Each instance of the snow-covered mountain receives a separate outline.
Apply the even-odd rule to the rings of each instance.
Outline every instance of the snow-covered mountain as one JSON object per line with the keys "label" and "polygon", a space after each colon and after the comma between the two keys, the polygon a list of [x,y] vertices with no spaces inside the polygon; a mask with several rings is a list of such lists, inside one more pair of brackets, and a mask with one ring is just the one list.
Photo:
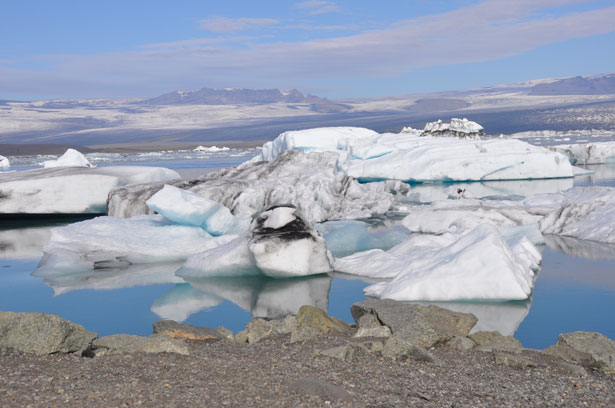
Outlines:
{"label": "snow-covered mountain", "polygon": [[219,89],[203,88],[198,90],[184,91],[176,91],[168,93],[143,101],[145,104],[158,105],[194,104],[215,105],[242,104],[264,104],[281,102],[290,103],[308,103],[323,104],[332,103],[327,99],[312,95],[305,95],[296,89],[284,92],[277,89],[256,89],[234,88]]}

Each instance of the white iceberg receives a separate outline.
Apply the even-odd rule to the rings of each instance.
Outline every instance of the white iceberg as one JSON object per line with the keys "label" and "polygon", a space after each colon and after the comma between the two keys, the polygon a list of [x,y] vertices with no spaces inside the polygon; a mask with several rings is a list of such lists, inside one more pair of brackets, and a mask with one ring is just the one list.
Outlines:
{"label": "white iceberg", "polygon": [[262,275],[262,273],[256,266],[254,258],[248,247],[248,237],[240,236],[227,243],[221,245],[188,257],[182,268],[177,271],[177,275],[186,279],[192,278],[215,277],[231,277],[257,275]]}
{"label": "white iceberg", "polygon": [[452,118],[450,123],[445,123],[440,120],[426,123],[422,135],[457,137],[463,139],[480,139],[480,136],[484,135],[484,128],[476,122],[470,121],[465,118],[461,119],[457,118]]}
{"label": "white iceberg", "polygon": [[47,169],[39,169],[0,174],[0,213],[47,214],[62,213],[66,214],[89,213],[105,213],[107,208],[107,199],[110,191],[116,187],[134,184],[179,179],[179,174],[172,170],[155,167],[133,166],[117,166],[113,167],[88,168],[62,167]]}
{"label": "white iceberg", "polygon": [[148,207],[172,221],[182,225],[190,225],[199,226],[214,236],[225,234],[233,230],[239,231],[246,230],[250,223],[249,219],[240,220],[233,216],[228,208],[214,201],[194,193],[169,185],[165,185],[162,189],[152,196],[146,203]]}
{"label": "white iceberg", "polygon": [[10,163],[9,159],[4,156],[0,155],[0,168],[6,168],[10,167]]}
{"label": "white iceberg", "polygon": [[76,150],[71,148],[68,148],[65,153],[56,160],[43,161],[43,168],[68,167],[96,167],[88,161],[83,154]]}
{"label": "white iceberg", "polygon": [[228,147],[218,147],[214,145],[215,146],[206,147],[202,145],[198,145],[193,151],[198,152],[215,152],[228,151],[231,149]]}
{"label": "white iceberg", "polygon": [[[515,243],[512,248],[504,241],[494,226],[483,224],[451,244],[424,256],[416,257],[409,252],[405,258],[406,266],[389,282],[383,282],[367,287],[363,292],[368,296],[392,299],[402,301],[428,300],[433,301],[469,300],[520,300],[528,298],[533,288],[534,274],[532,268],[538,265],[541,258],[540,253],[525,237]],[[388,266],[384,266],[379,269],[384,270]]]}
{"label": "white iceberg", "polygon": [[118,268],[136,264],[178,261],[183,261],[189,256],[228,242],[237,237],[232,234],[214,238],[200,227],[176,225],[158,214],[124,219],[109,217],[100,217],[58,228],[53,229],[49,243],[44,247],[44,255],[38,268],[32,275],[39,276],[47,276],[56,275],[58,269],[79,272],[91,269]]}
{"label": "white iceberg", "polygon": [[543,234],[554,234],[568,236],[580,239],[609,243],[615,243],[615,188],[609,187],[576,187],[564,193],[564,200],[561,207],[547,214],[540,222],[540,227]]}
{"label": "white iceberg", "polygon": [[289,205],[272,207],[261,213],[252,223],[252,235],[248,243],[248,247],[256,265],[265,275],[276,278],[296,277],[331,272],[331,256],[327,249],[324,238],[307,223],[300,211]]}
{"label": "white iceberg", "polygon": [[[338,168],[351,177],[368,181],[390,179],[416,182],[435,181],[475,181],[498,180],[540,179],[573,177],[572,165],[564,155],[517,140],[505,139],[475,140],[417,135],[413,133],[381,134],[362,128],[319,128],[300,131],[284,132],[274,140],[265,144],[260,155],[253,160],[272,160],[285,150],[333,151],[339,154]],[[438,130],[441,125],[434,125]]]}
{"label": "white iceberg", "polygon": [[578,165],[599,164],[615,162],[615,141],[608,141],[606,142],[599,142],[572,144],[567,144],[551,146],[550,149],[563,154],[567,156],[572,164]]}

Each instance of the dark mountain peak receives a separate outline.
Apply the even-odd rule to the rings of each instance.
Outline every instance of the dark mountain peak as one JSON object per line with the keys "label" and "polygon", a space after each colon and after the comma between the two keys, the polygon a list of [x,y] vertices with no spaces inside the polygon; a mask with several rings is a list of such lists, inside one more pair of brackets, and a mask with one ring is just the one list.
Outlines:
{"label": "dark mountain peak", "polygon": [[221,105],[232,104],[261,104],[282,102],[291,103],[330,103],[328,99],[310,95],[306,96],[295,88],[284,93],[278,89],[262,89],[228,88],[222,89],[202,88],[202,89],[190,91],[177,91],[168,93],[145,101],[145,103],[153,105],[203,104]]}

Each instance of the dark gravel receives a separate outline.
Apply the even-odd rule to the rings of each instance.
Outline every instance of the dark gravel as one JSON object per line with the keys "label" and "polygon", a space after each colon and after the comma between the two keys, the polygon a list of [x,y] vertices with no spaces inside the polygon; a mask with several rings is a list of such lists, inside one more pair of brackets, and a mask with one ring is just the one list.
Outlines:
{"label": "dark gravel", "polygon": [[[106,355],[91,359],[72,355],[54,355],[39,357],[7,349],[0,349],[0,407],[110,407],[121,406],[176,407],[224,406],[241,407],[311,407],[334,406],[397,407],[401,406],[454,407],[508,406],[521,407],[554,406],[577,407],[615,407],[615,375],[591,371],[584,377],[575,374],[558,360],[532,351],[524,351],[523,356],[536,360],[537,368],[514,368],[495,364],[494,353],[476,352],[461,353],[444,348],[431,351],[444,363],[440,366],[411,361],[393,361],[359,350],[350,364],[314,353],[335,346],[359,341],[344,335],[323,336],[315,342],[290,344],[288,335],[274,338],[252,345],[243,345],[224,340],[215,342],[190,342],[191,356],[186,357],[173,354],[144,354]],[[339,392],[330,392],[317,387],[326,382]],[[354,399],[335,399],[346,390]]]}

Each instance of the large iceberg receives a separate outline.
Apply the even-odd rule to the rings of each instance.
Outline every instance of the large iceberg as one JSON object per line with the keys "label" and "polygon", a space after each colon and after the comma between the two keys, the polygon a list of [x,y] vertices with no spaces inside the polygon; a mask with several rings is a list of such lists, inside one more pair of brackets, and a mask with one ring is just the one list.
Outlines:
{"label": "large iceberg", "polygon": [[547,214],[540,222],[541,231],[545,234],[555,234],[573,237],[581,239],[609,243],[615,243],[615,188],[609,187],[578,187],[567,191],[563,194],[564,200],[561,207]]}
{"label": "large iceberg", "polygon": [[606,142],[598,142],[560,145],[551,146],[550,149],[563,154],[567,156],[572,164],[578,165],[599,164],[615,162],[615,141],[610,141]]}
{"label": "large iceberg", "polygon": [[156,167],[132,166],[116,166],[112,167],[89,168],[85,167],[60,167],[48,169],[38,169],[0,174],[0,213],[43,214],[50,214],[105,213],[107,206],[107,199],[110,191],[119,186],[158,181],[166,181],[180,179],[179,174],[172,170]]}
{"label": "large iceberg", "polygon": [[[297,150],[291,150],[281,154],[270,162],[249,162],[236,167],[206,174],[196,179],[166,183],[181,189],[190,191],[225,206],[236,216],[250,217],[263,211],[273,205],[289,203],[297,207],[305,216],[310,223],[325,221],[331,219],[348,219],[361,218],[384,213],[392,207],[396,199],[391,191],[404,188],[399,182],[361,184],[337,170],[338,154],[331,152],[315,152],[307,153]],[[164,183],[152,183],[136,186],[128,186],[116,189],[110,193],[108,215],[126,217],[154,212],[145,205],[148,199],[163,188]]]}
{"label": "large iceberg", "polygon": [[96,167],[88,161],[83,154],[76,150],[71,148],[68,148],[65,153],[56,160],[43,161],[44,168],[65,167]]}
{"label": "large iceberg", "polygon": [[573,169],[566,156],[558,153],[517,140],[505,139],[477,140],[428,136],[406,133],[393,134],[391,133],[379,134],[364,128],[318,128],[301,131],[284,132],[274,140],[264,144],[261,155],[252,160],[272,160],[282,152],[289,150],[330,151],[338,152],[339,158],[338,167],[347,175],[367,181],[389,179],[417,182],[436,181],[474,181],[536,179],[573,177]]}
{"label": "large iceberg", "polygon": [[[414,301],[423,300],[438,301],[461,300],[522,300],[528,298],[533,288],[534,272],[538,267],[541,257],[540,252],[524,237],[508,245],[494,226],[483,224],[448,245],[436,250],[434,246],[427,248],[419,256],[412,250],[401,258],[405,264],[390,282],[380,282],[364,289],[365,295],[402,301]],[[384,270],[400,264],[382,264],[379,269]]]}
{"label": "large iceberg", "polygon": [[214,238],[200,227],[177,225],[159,215],[150,215],[125,219],[113,217],[100,217],[58,228],[53,229],[49,243],[44,247],[44,255],[37,270],[32,274],[41,277],[56,275],[58,270],[77,273],[93,269],[120,268],[136,264],[178,261],[184,260],[189,256],[228,242],[234,239],[236,235],[225,235]]}

